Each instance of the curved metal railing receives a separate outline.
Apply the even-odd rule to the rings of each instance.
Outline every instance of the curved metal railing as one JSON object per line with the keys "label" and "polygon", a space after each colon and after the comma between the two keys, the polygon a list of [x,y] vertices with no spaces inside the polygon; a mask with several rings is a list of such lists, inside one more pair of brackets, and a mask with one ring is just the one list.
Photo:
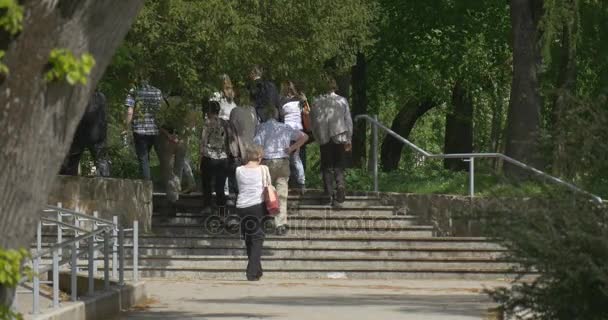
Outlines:
{"label": "curved metal railing", "polygon": [[[47,284],[52,286],[52,308],[59,308],[59,272],[61,267],[69,264],[70,269],[71,301],[78,300],[77,279],[79,269],[78,262],[80,258],[86,257],[88,264],[87,268],[88,294],[92,295],[95,291],[95,276],[97,272],[97,255],[99,251],[103,257],[103,268],[104,290],[108,290],[110,286],[110,268],[114,277],[118,277],[119,286],[124,284],[124,232],[133,232],[133,280],[138,282],[138,222],[134,220],[132,229],[125,229],[118,225],[118,217],[114,216],[113,221],[105,220],[97,217],[97,212],[94,212],[93,216],[63,208],[60,203],[56,206],[48,206],[41,211],[36,233],[36,249],[26,263],[31,265],[32,275],[32,286],[26,292],[33,292],[32,314],[40,313],[40,284]],[[48,248],[42,249],[42,227],[56,228],[57,236],[56,240],[48,244]],[[47,272],[52,272],[52,281],[41,281],[40,276]],[[63,259],[63,250],[69,250],[69,258]],[[20,286],[27,282],[29,277],[23,277]],[[50,260],[50,264],[42,265],[43,259]],[[64,232],[69,233],[69,238],[63,239]],[[80,243],[85,243],[86,248],[80,249]],[[112,262],[110,267],[110,258]]]}
{"label": "curved metal railing", "polygon": [[552,182],[563,186],[575,192],[587,195],[599,203],[603,203],[603,199],[599,196],[582,189],[573,184],[551,175],[531,166],[500,153],[473,153],[451,154],[433,154],[426,151],[398,134],[378,121],[377,116],[361,115],[355,116],[355,121],[365,120],[372,125],[372,140],[373,148],[372,157],[374,176],[374,191],[378,192],[378,160],[377,153],[378,141],[377,128],[381,129],[399,141],[427,158],[434,159],[464,159],[469,162],[469,173],[470,177],[469,190],[469,194],[472,198],[475,192],[474,181],[474,162],[476,158],[497,158],[547,179]]}

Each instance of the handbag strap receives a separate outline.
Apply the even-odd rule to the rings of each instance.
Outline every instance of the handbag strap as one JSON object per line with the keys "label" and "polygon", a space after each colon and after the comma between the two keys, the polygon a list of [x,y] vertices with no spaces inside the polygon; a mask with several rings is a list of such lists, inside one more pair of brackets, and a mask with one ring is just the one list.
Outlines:
{"label": "handbag strap", "polygon": [[262,182],[263,188],[264,188],[268,187],[268,183],[265,166],[261,165],[260,168],[262,178]]}

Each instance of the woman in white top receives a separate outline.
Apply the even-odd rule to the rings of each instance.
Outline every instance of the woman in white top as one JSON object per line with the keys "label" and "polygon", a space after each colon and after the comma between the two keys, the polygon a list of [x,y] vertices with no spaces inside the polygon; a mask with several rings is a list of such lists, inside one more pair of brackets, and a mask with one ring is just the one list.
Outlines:
{"label": "woman in white top", "polygon": [[264,238],[264,233],[262,227],[262,221],[266,213],[263,195],[264,186],[263,181],[271,181],[269,176],[267,176],[268,169],[259,163],[263,160],[263,148],[258,145],[253,145],[247,149],[243,160],[246,164],[238,167],[236,170],[236,177],[239,190],[236,206],[238,214],[241,220],[241,231],[246,244],[248,259],[248,264],[246,272],[247,280],[252,281],[257,281],[262,277],[263,273],[261,262],[262,249]]}
{"label": "woman in white top", "polygon": [[[303,131],[301,112],[302,112],[300,94],[292,81],[284,81],[281,85],[281,92],[284,99],[281,111],[281,115],[284,123],[293,129],[300,131]],[[290,172],[291,170],[290,182],[301,190],[305,188],[305,169],[302,160],[301,153],[305,154],[303,145],[300,150],[292,153],[290,157]]]}

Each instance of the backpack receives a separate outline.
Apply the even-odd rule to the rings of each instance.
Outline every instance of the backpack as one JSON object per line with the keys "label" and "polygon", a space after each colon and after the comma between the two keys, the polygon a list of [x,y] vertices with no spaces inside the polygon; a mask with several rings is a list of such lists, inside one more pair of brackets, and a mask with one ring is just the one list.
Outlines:
{"label": "backpack", "polygon": [[227,134],[225,126],[222,122],[224,121],[219,119],[217,120],[219,121],[211,122],[207,130],[208,133],[206,146],[205,147],[212,151],[216,153],[224,153],[228,154],[226,139],[227,139]]}

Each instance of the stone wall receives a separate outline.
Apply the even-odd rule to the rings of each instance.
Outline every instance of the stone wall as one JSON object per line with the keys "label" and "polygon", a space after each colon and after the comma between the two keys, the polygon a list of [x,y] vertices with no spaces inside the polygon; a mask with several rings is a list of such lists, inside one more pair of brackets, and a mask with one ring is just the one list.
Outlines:
{"label": "stone wall", "polygon": [[124,227],[131,227],[134,220],[138,220],[140,232],[147,232],[151,230],[152,212],[152,182],[140,180],[130,180],[107,178],[96,178],[65,176],[57,176],[55,184],[48,198],[48,204],[55,205],[59,202],[66,208],[92,215],[94,211],[98,211],[100,218],[111,220],[114,215],[119,216],[119,220]]}
{"label": "stone wall", "polygon": [[398,214],[417,216],[419,224],[434,225],[437,236],[471,237],[488,236],[486,230],[492,224],[493,216],[499,212],[507,212],[511,214],[517,214],[524,213],[530,210],[543,208],[545,204],[540,199],[520,198],[494,198],[459,196],[454,195],[381,193],[379,195],[387,205],[395,205],[398,209]]}

